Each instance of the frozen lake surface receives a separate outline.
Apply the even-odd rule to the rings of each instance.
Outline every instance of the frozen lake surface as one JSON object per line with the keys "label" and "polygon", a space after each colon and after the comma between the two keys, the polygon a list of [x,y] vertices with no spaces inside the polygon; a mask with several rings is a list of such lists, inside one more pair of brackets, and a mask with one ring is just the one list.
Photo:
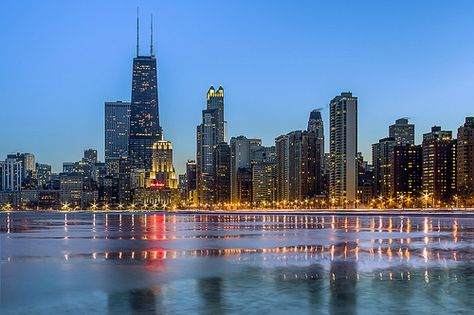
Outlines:
{"label": "frozen lake surface", "polygon": [[0,314],[263,314],[454,314],[470,314],[474,307],[474,219],[466,216],[449,215],[443,216],[305,215],[116,213],[0,212]]}

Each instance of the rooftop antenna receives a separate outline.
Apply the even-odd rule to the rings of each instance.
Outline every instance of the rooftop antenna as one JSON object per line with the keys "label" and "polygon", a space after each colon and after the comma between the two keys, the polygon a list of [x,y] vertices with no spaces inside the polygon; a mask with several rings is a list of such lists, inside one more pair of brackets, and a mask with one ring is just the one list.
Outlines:
{"label": "rooftop antenna", "polygon": [[150,56],[153,56],[153,14],[151,14],[151,40],[150,44],[151,42],[150,47]]}
{"label": "rooftop antenna", "polygon": [[136,52],[138,58],[139,55],[139,7],[137,7],[137,37]]}

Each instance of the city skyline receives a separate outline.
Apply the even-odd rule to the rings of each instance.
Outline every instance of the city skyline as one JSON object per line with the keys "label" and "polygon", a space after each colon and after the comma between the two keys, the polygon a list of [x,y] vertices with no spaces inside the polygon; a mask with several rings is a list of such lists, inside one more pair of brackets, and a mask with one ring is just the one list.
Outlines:
{"label": "city skyline", "polygon": [[[321,52],[316,50],[311,53],[297,49],[315,47],[311,37],[315,24],[309,24],[304,14],[300,23],[294,23],[296,8],[289,11],[287,23],[278,24],[277,18],[285,7],[278,5],[269,8],[272,14],[264,19],[273,25],[253,32],[247,27],[239,31],[230,30],[230,24],[224,24],[222,33],[237,41],[240,49],[230,49],[229,42],[216,32],[209,38],[199,36],[201,43],[191,39],[187,47],[201,48],[209,40],[222,39],[224,48],[216,48],[214,59],[197,52],[195,66],[183,69],[190,64],[179,50],[187,46],[173,40],[173,33],[190,31],[191,25],[177,27],[172,18],[183,3],[170,7],[166,4],[153,5],[149,2],[138,2],[145,12],[155,13],[155,37],[156,53],[159,65],[160,112],[165,138],[173,142],[175,166],[179,173],[184,173],[186,160],[195,158],[195,125],[199,123],[205,94],[209,86],[222,84],[226,90],[226,118],[229,128],[229,138],[240,135],[262,139],[263,145],[273,145],[275,137],[293,130],[305,130],[308,112],[321,106],[327,135],[329,123],[328,105],[331,98],[343,91],[351,91],[359,98],[359,149],[367,160],[371,160],[371,145],[386,136],[386,127],[397,119],[408,116],[416,127],[416,143],[420,145],[422,135],[436,125],[455,132],[467,116],[472,116],[469,103],[461,92],[467,91],[472,83],[473,64],[464,53],[472,50],[462,31],[470,28],[462,23],[471,23],[461,11],[468,4],[459,2],[456,7],[432,6],[433,11],[421,13],[418,6],[410,14],[422,14],[419,23],[431,16],[441,15],[455,23],[438,35],[445,43],[463,39],[462,45],[440,51],[419,52],[409,58],[431,57],[408,64],[414,69],[402,68],[395,72],[395,65],[408,57],[403,54],[407,48],[421,47],[419,42],[434,45],[433,29],[427,30],[426,37],[420,37],[420,33],[410,34],[404,26],[390,38],[392,42],[406,35],[409,40],[404,48],[388,46],[394,50],[375,60],[375,65],[370,65],[355,48],[344,48],[319,60]],[[17,41],[10,41],[21,46],[8,45],[1,62],[4,73],[1,79],[2,102],[16,104],[4,107],[7,117],[26,111],[23,127],[16,131],[15,119],[5,120],[1,128],[2,135],[15,135],[4,138],[0,144],[0,154],[19,152],[33,152],[39,162],[52,164],[54,172],[60,171],[62,162],[77,160],[85,148],[98,149],[100,160],[104,160],[103,104],[107,101],[130,101],[131,63],[135,47],[134,24],[136,3],[128,5],[120,4],[115,12],[104,12],[105,7],[99,7],[93,12],[79,11],[82,18],[91,18],[99,14],[109,22],[120,16],[123,23],[110,28],[104,24],[99,24],[100,33],[88,39],[91,30],[85,27],[83,37],[63,36],[51,44],[27,50],[30,60],[17,64],[16,68],[6,62],[14,50],[21,56],[23,45]],[[82,70],[73,65],[59,79],[69,78],[77,94],[65,95],[72,91],[68,84],[52,81],[51,77],[40,71],[58,64],[65,66],[71,63],[60,52],[77,57],[78,63],[92,57],[97,53],[84,52],[81,58],[70,48],[63,51],[64,47],[78,41],[86,47],[106,47],[96,42],[110,43],[108,36],[119,37],[121,42],[108,58],[99,58],[103,64],[94,69],[95,61],[87,68],[88,76],[100,78],[101,84],[97,86],[96,79],[86,80]],[[31,19],[12,21],[8,16],[1,22],[16,26],[8,36],[20,37],[46,7],[54,12],[64,9],[61,5],[38,7],[39,12],[32,14],[33,5],[28,8],[8,7],[14,13],[23,10]],[[65,22],[65,31],[79,27],[75,22],[58,19],[54,21],[42,21],[37,30],[29,29],[34,40],[52,38],[40,32],[49,27],[58,27]],[[348,75],[335,76],[325,68],[342,61],[342,65],[350,65]],[[235,21],[230,12],[242,13],[244,4],[235,4],[223,9],[223,17]],[[149,15],[143,14],[142,46],[147,48]],[[398,18],[396,12],[387,23],[375,19],[383,29],[394,31],[392,23]],[[382,30],[372,30],[365,33],[371,45]],[[252,67],[255,63],[235,53],[255,55],[261,67]],[[192,14],[192,4],[188,4],[184,12],[193,21],[202,10]],[[20,82],[27,88],[21,94],[9,92]],[[363,15],[383,12],[387,7],[377,6],[369,13],[356,12]],[[256,26],[256,13],[248,12],[251,25]],[[385,73],[384,81],[374,86],[374,78]],[[243,44],[247,39],[259,48],[256,53],[248,44]],[[324,29],[331,33],[340,34],[341,29],[335,30],[328,26]],[[325,13],[333,12],[334,8],[329,5],[322,7]],[[352,7],[348,4],[340,13],[345,16]],[[293,57],[281,61],[275,66],[281,54]],[[303,8],[314,9],[320,6],[304,3]],[[358,48],[361,43],[354,42],[360,35],[348,40]],[[337,38],[325,38],[325,43],[335,43]],[[300,34],[294,39],[287,27]],[[281,70],[282,79],[275,78],[275,71]],[[244,66],[240,72],[232,60]],[[25,65],[36,60],[32,70]],[[369,26],[358,21],[356,28]],[[379,45],[389,44],[389,40],[384,38]],[[369,73],[360,73],[363,64]],[[184,70],[184,80],[177,75]],[[279,39],[274,34],[283,30]],[[310,72],[320,66],[322,71]],[[378,54],[380,48],[368,54]],[[58,69],[52,69],[52,74],[58,74]],[[68,111],[60,111],[64,106],[68,106]],[[197,84],[189,82],[198,77]],[[25,78],[26,73],[31,73],[31,78]],[[384,116],[377,111],[383,108]],[[104,74],[104,67],[111,71]],[[257,11],[263,6],[257,3]],[[291,111],[283,111],[290,105]],[[343,45],[346,38],[340,38]],[[250,109],[254,115],[248,115]]]}

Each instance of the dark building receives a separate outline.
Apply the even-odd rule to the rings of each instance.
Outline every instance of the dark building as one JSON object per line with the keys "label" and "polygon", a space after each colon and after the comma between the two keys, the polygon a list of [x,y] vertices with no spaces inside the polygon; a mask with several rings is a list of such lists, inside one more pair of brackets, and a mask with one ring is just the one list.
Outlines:
{"label": "dark building", "polygon": [[435,126],[430,133],[424,134],[423,139],[423,190],[425,194],[429,194],[435,201],[448,201],[456,193],[456,140],[452,140],[452,131],[442,131],[440,126]]}
{"label": "dark building", "polygon": [[105,102],[105,119],[104,123],[105,133],[105,161],[108,175],[118,176],[119,170],[119,164],[121,155],[128,152],[130,120],[130,102],[116,101],[118,102]]}
{"label": "dark building", "polygon": [[246,203],[250,203],[253,201],[252,198],[253,189],[252,184],[252,168],[239,168],[236,173],[237,194],[239,198],[237,202],[242,204]]}
{"label": "dark building", "polygon": [[186,164],[186,199],[191,202],[196,203],[197,201],[197,193],[196,188],[197,190],[196,177],[196,162],[192,160],[188,160]]}
{"label": "dark building", "polygon": [[215,178],[214,180],[216,200],[217,203],[226,203],[230,202],[231,196],[231,153],[230,146],[224,142],[220,142],[216,147],[214,151],[214,158]]}
{"label": "dark building", "polygon": [[38,184],[38,188],[43,189],[47,187],[47,186],[50,182],[52,178],[52,176],[51,165],[45,164],[36,163],[36,176]]}
{"label": "dark building", "polygon": [[389,137],[394,138],[398,145],[410,144],[414,146],[415,131],[414,124],[409,124],[408,118],[402,118],[396,120],[395,124],[389,126]]}
{"label": "dark building", "polygon": [[322,164],[320,150],[321,146],[315,132],[301,131],[294,131],[288,134],[289,144],[289,165],[288,177],[289,185],[289,201],[300,200],[313,197],[321,194],[322,182]]}
{"label": "dark building", "polygon": [[465,199],[471,199],[470,205],[472,204],[474,197],[474,117],[466,117],[465,124],[458,129],[457,138],[457,189],[460,196]]}
{"label": "dark building", "polygon": [[[252,162],[261,158],[267,154],[261,144],[261,139],[250,139],[243,136],[239,136],[237,137],[232,137],[230,141],[231,153],[231,199],[233,203],[248,202],[253,198],[251,197],[252,191],[252,184],[251,180],[252,176]],[[250,184],[247,182],[249,179],[250,175]],[[239,182],[239,180],[243,180],[245,182]],[[248,193],[248,188],[251,191]]]}
{"label": "dark building", "polygon": [[85,150],[84,151],[84,156],[82,160],[84,162],[90,164],[94,164],[98,162],[98,157],[97,150],[93,149],[87,149]]}
{"label": "dark building", "polygon": [[423,155],[422,147],[408,144],[403,145],[398,145],[393,148],[392,171],[391,169],[392,177],[392,195],[395,196],[402,195],[407,196],[418,197],[422,190]]}
{"label": "dark building", "polygon": [[[323,164],[325,151],[324,150],[324,125],[322,117],[320,110],[316,109],[311,112],[310,115],[308,122],[308,126],[307,131],[310,132],[314,132],[317,140],[318,147],[317,149],[320,155],[319,158],[321,165]],[[322,171],[322,165],[321,167],[321,173]]]}
{"label": "dark building", "polygon": [[224,120],[224,90],[221,85],[216,91],[212,85],[207,92],[207,99],[206,109],[202,111],[202,123],[197,126],[197,149],[196,153],[197,175],[197,185],[198,199],[200,203],[212,204],[216,202],[215,185],[214,181],[216,173],[215,172],[214,154],[217,144],[226,141],[225,136],[226,123]]}
{"label": "dark building", "polygon": [[392,164],[393,148],[397,143],[395,138],[388,137],[386,138],[380,139],[378,143],[372,145],[373,168],[374,174],[374,193],[380,196],[387,197],[391,195],[392,189],[391,184],[392,186]]}
{"label": "dark building", "polygon": [[358,193],[357,191],[358,204],[365,205],[369,205],[374,198],[374,193],[373,170],[373,166],[369,165],[367,161],[365,161],[363,156],[360,151],[357,158],[358,162]]}
{"label": "dark building", "polygon": [[119,198],[119,202],[123,204],[131,204],[131,175],[130,164],[128,160],[128,156],[125,154],[120,158],[119,165],[119,189],[118,194]]}
{"label": "dark building", "polygon": [[153,51],[153,34],[151,34],[150,56],[141,56],[139,51],[138,32],[138,18],[137,21],[137,55],[133,60],[132,91],[131,97],[130,120],[130,131],[128,152],[131,170],[143,169],[147,177],[152,170],[152,160],[153,144],[162,139],[162,129],[160,125],[159,114],[158,91],[157,63]]}
{"label": "dark building", "polygon": [[276,159],[276,181],[275,179],[276,187],[276,200],[280,202],[281,201],[289,201],[289,135],[280,135],[275,139]]}
{"label": "dark building", "polygon": [[261,146],[255,148],[252,153],[251,167],[252,175],[252,201],[255,203],[271,202],[276,201],[276,151],[275,146],[267,147]]}

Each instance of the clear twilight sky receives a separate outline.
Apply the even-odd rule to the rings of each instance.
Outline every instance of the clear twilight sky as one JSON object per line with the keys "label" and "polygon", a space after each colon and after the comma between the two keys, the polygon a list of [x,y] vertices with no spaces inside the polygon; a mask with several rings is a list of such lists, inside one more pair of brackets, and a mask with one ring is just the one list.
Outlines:
{"label": "clear twilight sky", "polygon": [[0,2],[0,159],[13,152],[30,152],[36,154],[37,161],[54,165],[52,169],[59,172],[63,161],[78,161],[86,148],[97,148],[102,161],[104,152],[104,101],[130,100],[132,60],[135,54],[136,7],[141,6],[141,51],[148,54],[150,12],[155,16],[155,49],[158,61],[160,112],[165,139],[173,141],[175,167],[182,174],[186,160],[195,158],[196,126],[201,122],[201,110],[205,108],[205,95],[209,86],[222,84],[225,90],[225,117],[228,122],[229,137],[240,135],[262,138],[264,145],[273,145],[275,136],[306,127],[309,112],[315,108],[324,108],[323,117],[328,137],[328,102],[341,91],[350,91],[359,98],[359,150],[371,161],[371,144],[388,135],[388,125],[398,118],[409,117],[416,126],[416,142],[435,124],[456,132],[466,116],[474,115],[474,1],[203,1],[34,1],[9,0]]}

